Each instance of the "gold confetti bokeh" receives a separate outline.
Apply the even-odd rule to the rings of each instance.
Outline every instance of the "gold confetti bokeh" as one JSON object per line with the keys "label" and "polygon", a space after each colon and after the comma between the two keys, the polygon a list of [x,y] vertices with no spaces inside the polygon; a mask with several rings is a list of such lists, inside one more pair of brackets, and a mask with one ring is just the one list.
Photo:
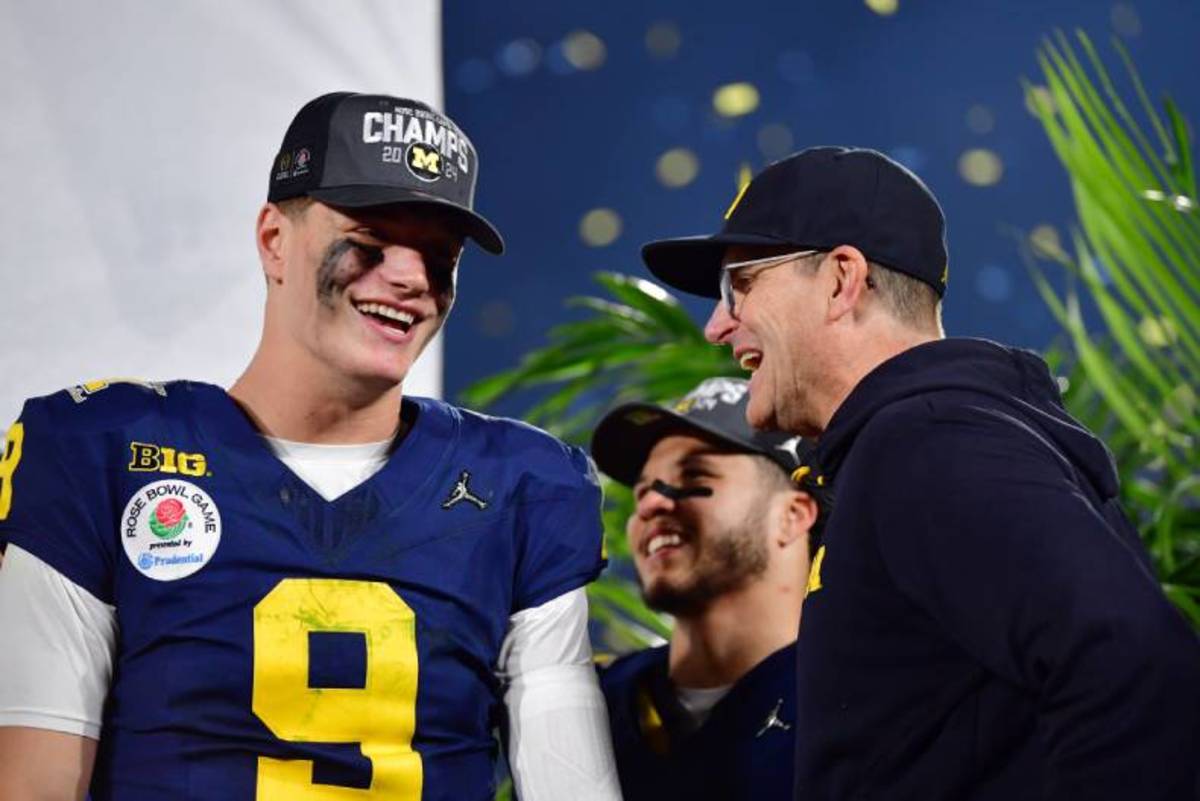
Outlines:
{"label": "gold confetti bokeh", "polygon": [[579,232],[581,238],[585,244],[591,247],[604,247],[613,243],[620,235],[622,228],[621,219],[617,212],[609,208],[602,207],[593,209],[586,213],[580,221]]}

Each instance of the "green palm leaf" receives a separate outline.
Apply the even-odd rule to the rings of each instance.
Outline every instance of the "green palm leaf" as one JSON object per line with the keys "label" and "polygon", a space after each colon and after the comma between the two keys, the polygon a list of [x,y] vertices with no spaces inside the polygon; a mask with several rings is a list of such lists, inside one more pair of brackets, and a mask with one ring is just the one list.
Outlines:
{"label": "green palm leaf", "polygon": [[[1058,294],[1043,271],[1034,271],[1034,282],[1067,336],[1070,347],[1055,354],[1059,367],[1071,371],[1065,402],[1077,417],[1104,436],[1120,465],[1123,502],[1142,532],[1168,597],[1200,628],[1200,386],[1200,216],[1196,203],[1196,178],[1188,125],[1178,107],[1166,99],[1162,116],[1155,110],[1127,52],[1117,44],[1142,120],[1132,111],[1087,36],[1077,34],[1082,60],[1066,36],[1059,34],[1040,48],[1039,63],[1053,102],[1040,102],[1034,88],[1026,83],[1027,97],[1072,185],[1081,228],[1073,240],[1074,255],[1040,253],[1069,271],[1077,287]],[[1089,331],[1082,309],[1086,302],[1098,311],[1104,328]]]}

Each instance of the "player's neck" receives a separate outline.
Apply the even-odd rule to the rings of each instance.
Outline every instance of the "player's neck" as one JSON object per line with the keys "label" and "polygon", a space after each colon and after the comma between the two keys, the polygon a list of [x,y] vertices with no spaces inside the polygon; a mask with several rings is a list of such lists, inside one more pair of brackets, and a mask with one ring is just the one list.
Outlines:
{"label": "player's neck", "polygon": [[400,421],[401,387],[377,383],[369,385],[352,383],[331,375],[319,364],[305,363],[282,365],[264,358],[261,350],[228,392],[242,407],[263,434],[292,441],[327,444],[350,444],[382,441],[396,435]]}
{"label": "player's neck", "polygon": [[732,684],[768,656],[797,639],[800,598],[782,597],[774,583],[760,580],[745,588],[724,594],[698,615],[677,618],[670,642],[669,674],[675,686],[701,688]]}

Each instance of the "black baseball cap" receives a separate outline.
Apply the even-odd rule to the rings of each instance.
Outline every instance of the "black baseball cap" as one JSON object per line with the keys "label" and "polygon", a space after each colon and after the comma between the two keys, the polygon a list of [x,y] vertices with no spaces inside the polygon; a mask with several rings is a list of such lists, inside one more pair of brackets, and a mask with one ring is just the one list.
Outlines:
{"label": "black baseball cap", "polygon": [[503,252],[504,242],[495,227],[472,209],[479,162],[474,147],[457,125],[422,102],[398,97],[340,92],[324,95],[307,103],[292,120],[273,164],[269,181],[268,201],[276,202],[306,195],[333,206],[356,208],[397,204],[418,204],[446,209],[461,222],[464,233],[494,255]]}
{"label": "black baseball cap", "polygon": [[616,407],[606,414],[593,433],[591,448],[593,459],[601,470],[620,483],[631,486],[636,482],[654,445],[663,438],[677,434],[693,434],[714,440],[735,452],[761,455],[770,458],[789,476],[808,459],[814,446],[810,440],[779,431],[758,431],[750,427],[745,416],[749,396],[747,380],[734,378],[711,378],[704,381],[672,406],[644,403],[629,403]]}
{"label": "black baseball cap", "polygon": [[789,247],[827,251],[841,245],[855,246],[871,261],[919,279],[944,296],[948,274],[948,261],[943,212],[931,191],[914,173],[874,149],[814,146],[769,165],[742,189],[725,215],[724,226],[715,235],[668,239],[647,243],[641,253],[650,271],[663,282],[683,291],[717,299],[721,264],[726,248],[733,245]]}

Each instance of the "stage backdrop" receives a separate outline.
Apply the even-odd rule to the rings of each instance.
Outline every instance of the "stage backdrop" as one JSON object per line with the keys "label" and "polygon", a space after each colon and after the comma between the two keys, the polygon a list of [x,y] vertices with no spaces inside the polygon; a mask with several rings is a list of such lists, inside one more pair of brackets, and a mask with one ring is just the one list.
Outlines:
{"label": "stage backdrop", "polygon": [[[227,385],[237,377],[257,345],[265,288],[253,241],[254,218],[265,197],[268,173],[287,123],[305,101],[327,91],[351,90],[408,95],[442,108],[440,4],[435,0],[324,2],[316,0],[256,0],[250,4],[217,0],[111,0],[101,4],[40,0],[0,4],[0,175],[0,402],[0,435],[19,412],[21,399],[92,379],[125,376],[153,379],[192,378]],[[441,341],[425,354],[404,388],[412,394],[441,394]]]}

